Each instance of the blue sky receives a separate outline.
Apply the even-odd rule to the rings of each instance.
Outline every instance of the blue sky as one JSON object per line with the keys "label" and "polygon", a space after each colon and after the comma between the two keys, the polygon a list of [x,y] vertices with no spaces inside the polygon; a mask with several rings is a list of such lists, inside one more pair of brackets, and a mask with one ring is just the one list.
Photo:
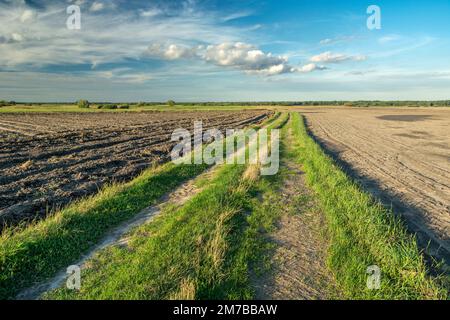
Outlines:
{"label": "blue sky", "polygon": [[[358,1],[290,0],[286,1],[214,0],[178,0],[174,1],[114,0],[0,0],[0,99],[23,101],[72,101],[83,98],[93,101],[204,101],[319,100],[406,100],[420,99],[427,100],[450,99],[450,0],[422,1]],[[70,30],[65,26],[68,15],[66,10],[69,5],[79,5],[81,12],[81,30]],[[366,11],[370,5],[377,5],[381,10],[381,30],[368,30],[366,22],[369,16]]]}

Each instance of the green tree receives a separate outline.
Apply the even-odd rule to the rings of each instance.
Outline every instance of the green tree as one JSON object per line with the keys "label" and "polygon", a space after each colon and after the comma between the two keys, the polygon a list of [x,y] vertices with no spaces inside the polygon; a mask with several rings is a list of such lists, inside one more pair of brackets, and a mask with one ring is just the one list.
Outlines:
{"label": "green tree", "polygon": [[77,104],[79,108],[89,108],[90,105],[88,101],[86,100],[81,99],[81,100],[78,101]]}
{"label": "green tree", "polygon": [[175,101],[171,100],[168,100],[167,103],[168,106],[171,107],[175,106],[176,102],[175,104]]}

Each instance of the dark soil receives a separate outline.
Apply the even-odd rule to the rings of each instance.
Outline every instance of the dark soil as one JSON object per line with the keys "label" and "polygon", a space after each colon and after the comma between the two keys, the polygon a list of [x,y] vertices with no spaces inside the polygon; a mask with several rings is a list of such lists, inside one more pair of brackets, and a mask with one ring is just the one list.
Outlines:
{"label": "dark soil", "polygon": [[129,181],[154,163],[162,163],[168,161],[174,143],[170,141],[172,132],[179,127],[193,131],[193,121],[202,120],[204,130],[212,127],[220,129],[236,129],[264,120],[270,113],[266,111],[242,111],[238,112],[170,112],[106,113],[2,114],[0,120],[0,231],[7,225],[15,225],[20,222],[43,217],[77,199],[97,192],[99,188],[108,183]]}

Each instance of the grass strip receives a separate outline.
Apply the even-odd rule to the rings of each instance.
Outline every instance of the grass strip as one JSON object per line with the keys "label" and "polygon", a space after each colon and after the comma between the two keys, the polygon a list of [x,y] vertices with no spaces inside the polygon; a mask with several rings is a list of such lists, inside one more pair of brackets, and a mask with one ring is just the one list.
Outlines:
{"label": "grass strip", "polygon": [[[51,277],[62,268],[77,260],[103,237],[110,229],[127,220],[145,208],[152,205],[165,194],[171,191],[183,182],[198,175],[206,169],[208,165],[181,165],[177,166],[172,163],[168,163],[157,168],[148,169],[129,183],[106,186],[96,195],[76,202],[52,216],[21,229],[5,230],[0,237],[0,299],[10,299],[15,297],[20,290]],[[267,120],[269,124],[279,118],[280,114],[276,113],[273,117]],[[257,129],[266,123],[254,126]]]}
{"label": "grass strip", "polygon": [[[254,295],[249,279],[249,263],[254,257],[258,242],[252,242],[254,232],[261,223],[252,212],[251,196],[259,173],[257,166],[237,165],[222,165],[215,176],[204,190],[195,196],[180,208],[168,208],[150,223],[140,227],[130,233],[129,242],[126,246],[111,246],[99,252],[93,259],[89,260],[82,272],[82,284],[80,292],[61,288],[44,295],[48,299],[250,299]],[[284,114],[271,124],[269,128],[276,128],[286,123],[288,115]]]}
{"label": "grass strip", "polygon": [[[299,114],[292,114],[293,125],[292,130],[297,142],[294,147],[297,152],[299,161],[305,170],[308,184],[315,192],[326,215],[331,242],[329,251],[328,264],[345,296],[352,299],[445,299],[447,295],[446,291],[438,286],[437,282],[428,276],[426,264],[413,236],[409,234],[401,221],[395,217],[391,210],[385,208],[345,174],[308,134],[304,121]],[[377,265],[381,270],[381,287],[377,290],[369,290],[367,284],[367,267]]]}
{"label": "grass strip", "polygon": [[71,205],[51,217],[36,223],[17,233],[5,232],[0,239],[0,299],[13,298],[20,289],[52,276],[59,270],[79,257],[102,238],[108,230],[131,217],[138,212],[154,203],[162,196],[173,189],[182,182],[199,174],[206,169],[206,166],[183,165],[179,166],[169,164],[157,169],[147,171],[128,184],[108,186],[94,196]]}

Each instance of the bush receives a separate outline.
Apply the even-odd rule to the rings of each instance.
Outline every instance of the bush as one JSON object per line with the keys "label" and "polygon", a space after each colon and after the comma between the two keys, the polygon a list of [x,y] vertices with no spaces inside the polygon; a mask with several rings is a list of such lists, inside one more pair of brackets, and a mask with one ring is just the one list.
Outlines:
{"label": "bush", "polygon": [[167,103],[168,106],[171,107],[175,106],[176,102],[175,104],[175,101],[171,100],[168,100]]}
{"label": "bush", "polygon": [[90,105],[88,101],[86,100],[79,100],[77,103],[78,107],[81,108],[89,108]]}
{"label": "bush", "polygon": [[104,104],[103,109],[112,110],[118,109],[118,106],[116,105],[105,105]]}
{"label": "bush", "polygon": [[128,109],[131,107],[128,105],[122,105],[118,106],[118,109]]}

